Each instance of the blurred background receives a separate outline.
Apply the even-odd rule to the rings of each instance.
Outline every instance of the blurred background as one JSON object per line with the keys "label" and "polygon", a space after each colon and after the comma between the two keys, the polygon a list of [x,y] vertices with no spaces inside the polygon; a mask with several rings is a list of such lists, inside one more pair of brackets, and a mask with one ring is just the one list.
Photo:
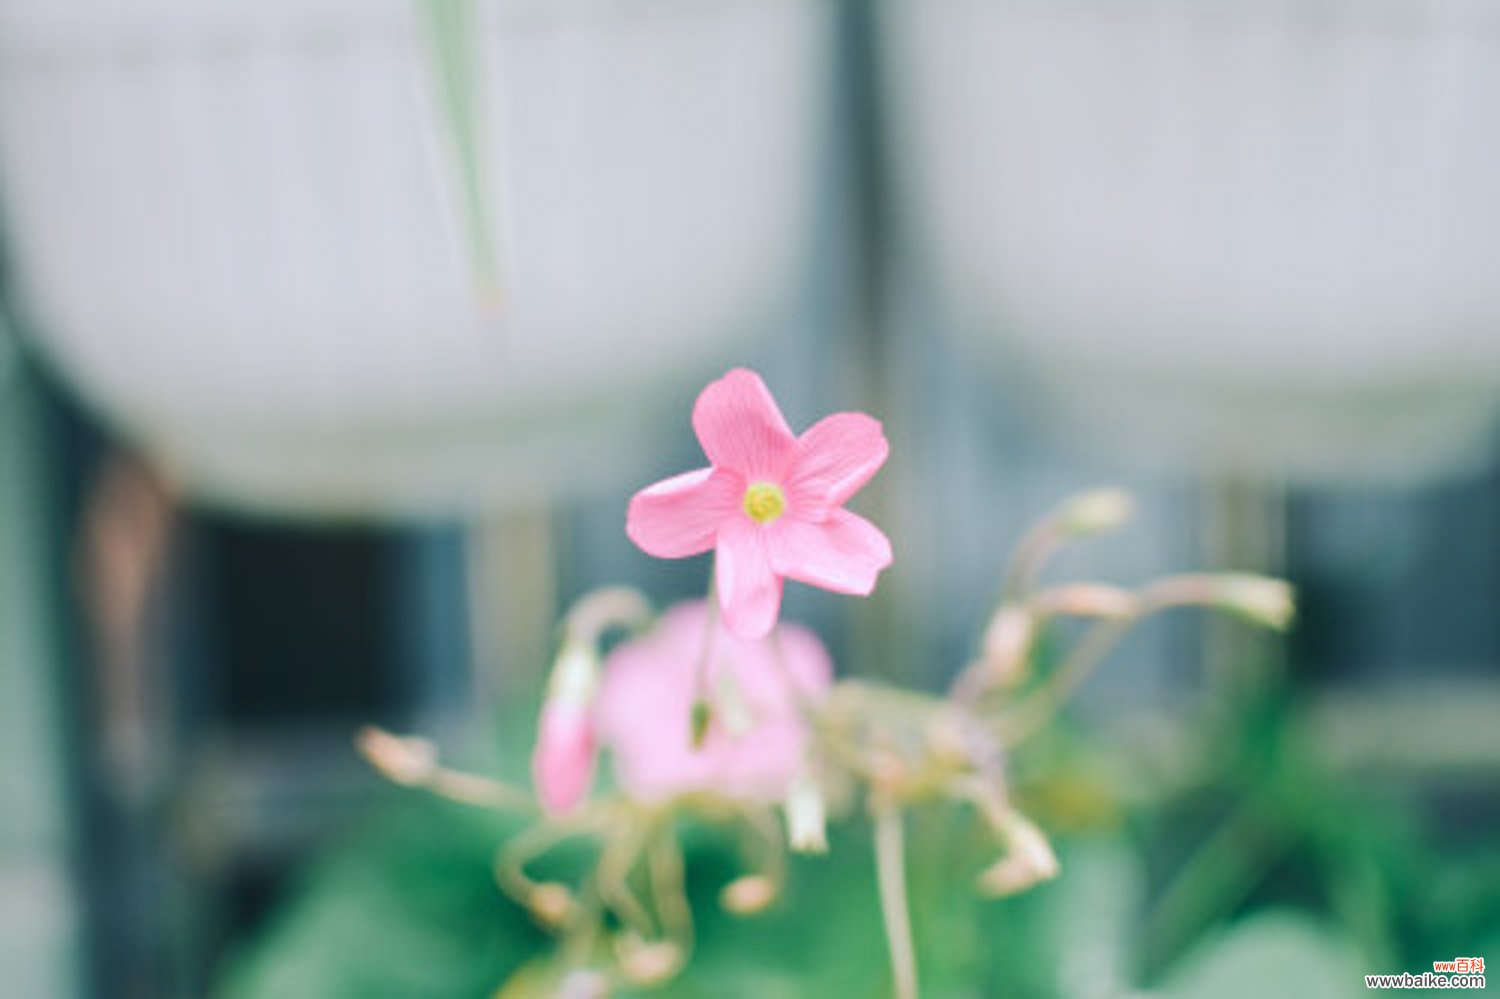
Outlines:
{"label": "blurred background", "polygon": [[[700,593],[706,562],[655,563],[623,537],[624,503],[638,487],[700,462],[686,416],[701,385],[735,364],[760,369],[797,429],[836,408],[863,408],[885,421],[893,458],[858,504],[892,536],[897,560],[869,602],[791,588],[786,611],[826,636],[840,669],[940,689],[974,652],[1009,547],[1028,523],[1071,491],[1117,483],[1137,494],[1137,522],[1058,561],[1056,575],[1132,582],[1179,568],[1244,569],[1288,576],[1300,591],[1299,623],[1285,641],[1189,613],[1150,623],[1086,686],[1066,725],[1012,761],[1018,792],[1060,840],[1064,877],[1020,900],[981,904],[947,880],[942,828],[914,832],[913,892],[931,993],[950,996],[1333,995],[1362,990],[1362,972],[1420,972],[1454,956],[1499,956],[1500,873],[1500,9],[1482,0],[218,0],[2,0],[0,41],[0,966],[18,997],[487,995],[545,941],[495,890],[486,859],[503,831],[382,787],[351,750],[363,722],[429,734],[457,758],[519,774],[558,609],[593,586],[631,582],[663,602]],[[835,859],[806,867],[796,903],[751,926],[709,923],[677,995],[882,995],[879,930],[861,842],[835,838]],[[689,870],[710,895],[721,868],[708,848]]]}

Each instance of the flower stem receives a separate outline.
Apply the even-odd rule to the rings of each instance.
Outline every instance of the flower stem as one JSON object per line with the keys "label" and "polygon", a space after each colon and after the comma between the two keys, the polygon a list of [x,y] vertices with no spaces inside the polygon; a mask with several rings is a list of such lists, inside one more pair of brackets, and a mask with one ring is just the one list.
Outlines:
{"label": "flower stem", "polygon": [[683,856],[673,828],[668,818],[662,827],[654,831],[652,840],[647,849],[646,864],[652,887],[652,895],[664,934],[686,948],[692,947],[693,931],[692,913],[686,894]]}
{"label": "flower stem", "polygon": [[711,568],[706,600],[705,625],[702,644],[695,672],[695,690],[691,728],[692,745],[695,749],[701,746],[707,734],[708,727],[712,720],[712,701],[708,675],[712,658],[719,617],[715,569]]}
{"label": "flower stem", "polygon": [[877,878],[891,965],[895,996],[899,999],[918,999],[916,959],[911,930],[906,889],[903,818],[899,808],[889,801],[881,800],[872,805],[874,823]]}
{"label": "flower stem", "polygon": [[1146,617],[1171,608],[1192,606],[1213,607],[1223,604],[1219,590],[1225,577],[1191,573],[1160,579],[1137,592],[1133,612],[1122,616],[1107,618],[1094,624],[1049,678],[1010,715],[1001,719],[1003,742],[1009,746],[1020,742],[1037,731],[1056,714],[1092,671],[1102,663],[1134,626]]}
{"label": "flower stem", "polygon": [[1001,739],[1005,745],[1014,745],[1032,735],[1053,717],[1083,681],[1107,656],[1138,620],[1137,615],[1128,618],[1112,619],[1095,624],[1040,689],[1024,701],[1014,713],[1001,719]]}

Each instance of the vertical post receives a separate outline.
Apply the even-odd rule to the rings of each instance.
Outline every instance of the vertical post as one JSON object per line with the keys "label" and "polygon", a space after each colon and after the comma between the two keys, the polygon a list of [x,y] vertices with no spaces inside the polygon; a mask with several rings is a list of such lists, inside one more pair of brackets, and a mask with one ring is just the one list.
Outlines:
{"label": "vertical post", "polygon": [[0,881],[0,960],[7,994],[31,996],[82,996],[84,984],[79,973],[82,955],[78,893],[67,845],[76,838],[71,827],[61,710],[61,671],[49,618],[52,567],[39,540],[45,536],[43,521],[51,507],[42,496],[42,468],[33,400],[0,333],[0,761]]}
{"label": "vertical post", "polygon": [[[1218,571],[1251,571],[1277,577],[1285,575],[1287,559],[1286,548],[1287,491],[1282,484],[1263,478],[1253,478],[1222,472],[1211,477],[1203,487],[1202,532],[1206,568]],[[1284,638],[1269,634],[1257,635],[1253,649],[1245,648],[1244,629],[1233,622],[1209,619],[1204,624],[1204,684],[1209,692],[1238,705],[1257,698],[1284,680],[1286,661]]]}

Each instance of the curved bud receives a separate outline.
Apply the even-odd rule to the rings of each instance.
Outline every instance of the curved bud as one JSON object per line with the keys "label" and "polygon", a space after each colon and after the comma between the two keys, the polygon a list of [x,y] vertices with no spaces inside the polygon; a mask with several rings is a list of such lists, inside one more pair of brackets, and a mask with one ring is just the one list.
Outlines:
{"label": "curved bud", "polygon": [[1239,614],[1260,625],[1277,630],[1286,630],[1295,615],[1295,601],[1293,587],[1283,580],[1252,574],[1230,574],[1221,578],[1218,601],[1222,607]]}
{"label": "curved bud", "polygon": [[364,726],[356,735],[356,745],[360,753],[383,775],[395,783],[409,786],[419,784],[431,776],[437,766],[437,750],[433,743],[421,737],[400,737],[374,726]]}
{"label": "curved bud", "polygon": [[821,789],[805,768],[794,780],[787,794],[784,804],[789,844],[793,851],[803,853],[826,853],[828,849],[826,830],[826,803]]}
{"label": "curved bud", "polygon": [[594,721],[590,707],[568,700],[551,700],[544,705],[540,716],[538,737],[532,758],[532,775],[543,810],[552,815],[564,814],[577,806],[587,794],[593,782],[597,747]]}
{"label": "curved bud", "polygon": [[549,681],[548,696],[542,707],[532,762],[532,775],[543,809],[554,816],[571,810],[586,796],[593,782],[597,749],[597,739],[593,705],[598,686],[599,661],[594,648],[569,641],[558,654]]}
{"label": "curved bud", "polygon": [[611,992],[608,978],[599,972],[591,969],[575,969],[567,973],[558,986],[558,999],[607,999]]}
{"label": "curved bud", "polygon": [[739,915],[750,915],[763,911],[775,901],[778,893],[776,884],[769,878],[763,875],[756,874],[743,876],[732,881],[722,888],[719,897],[721,906],[727,911]]}
{"label": "curved bud", "polygon": [[576,910],[576,903],[572,892],[565,885],[550,882],[537,885],[526,897],[526,904],[535,919],[543,925],[553,929],[560,928],[568,922]]}
{"label": "curved bud", "polygon": [[1018,812],[1011,811],[1004,822],[1003,831],[1007,844],[1007,854],[980,875],[978,885],[982,892],[993,897],[1000,897],[1019,893],[1056,876],[1061,871],[1057,858],[1044,834],[1032,823]]}
{"label": "curved bud", "polygon": [[1134,505],[1129,493],[1117,488],[1106,488],[1082,493],[1065,502],[1056,515],[1057,528],[1066,536],[1073,538],[1083,537],[1112,530],[1122,525],[1133,513]]}
{"label": "curved bud", "polygon": [[671,978],[680,970],[683,962],[683,950],[678,944],[667,940],[646,941],[633,934],[624,934],[617,940],[616,951],[623,976],[633,984],[645,987],[659,985]]}

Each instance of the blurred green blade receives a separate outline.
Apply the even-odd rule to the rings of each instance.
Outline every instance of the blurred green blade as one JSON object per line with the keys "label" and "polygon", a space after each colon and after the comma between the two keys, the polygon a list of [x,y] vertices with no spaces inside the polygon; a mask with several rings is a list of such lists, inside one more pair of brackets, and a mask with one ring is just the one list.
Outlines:
{"label": "blurred green blade", "polygon": [[475,0],[417,0],[421,12],[427,53],[440,120],[446,139],[444,144],[452,160],[452,173],[457,183],[476,286],[484,301],[498,301],[501,289],[498,249],[491,211],[491,192],[487,170],[482,122],[483,96],[480,73],[480,35]]}

